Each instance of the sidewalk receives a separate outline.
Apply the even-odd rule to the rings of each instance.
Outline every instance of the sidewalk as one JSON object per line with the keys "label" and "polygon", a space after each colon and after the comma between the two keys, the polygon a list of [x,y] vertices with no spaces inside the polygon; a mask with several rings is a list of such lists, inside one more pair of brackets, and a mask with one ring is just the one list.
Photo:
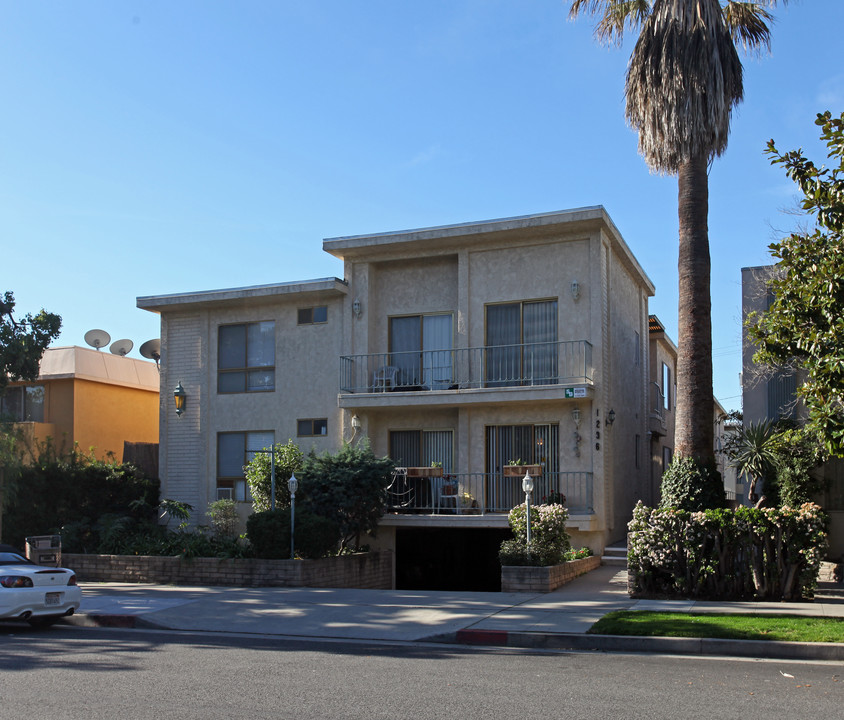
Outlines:
{"label": "sidewalk", "polygon": [[612,610],[669,610],[677,612],[728,612],[815,615],[844,618],[844,586],[823,583],[814,603],[731,603],[680,601],[631,600],[627,595],[626,570],[604,565],[549,594],[281,588],[186,587],[112,583],[83,583],[83,601],[78,613],[65,621],[79,625],[142,627],[189,631],[230,632],[275,636],[416,642],[431,641],[518,647],[658,652],[844,660],[844,644],[793,643],[670,638],[652,638],[586,635],[588,628],[601,617]]}

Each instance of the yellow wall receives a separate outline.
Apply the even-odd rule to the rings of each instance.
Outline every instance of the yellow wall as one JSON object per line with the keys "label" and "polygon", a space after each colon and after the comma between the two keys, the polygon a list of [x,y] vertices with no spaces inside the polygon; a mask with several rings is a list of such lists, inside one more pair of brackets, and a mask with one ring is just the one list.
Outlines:
{"label": "yellow wall", "polygon": [[103,458],[111,451],[117,461],[122,461],[124,441],[157,443],[159,436],[159,393],[151,391],[77,379],[73,381],[73,439],[85,452],[93,446],[96,457]]}

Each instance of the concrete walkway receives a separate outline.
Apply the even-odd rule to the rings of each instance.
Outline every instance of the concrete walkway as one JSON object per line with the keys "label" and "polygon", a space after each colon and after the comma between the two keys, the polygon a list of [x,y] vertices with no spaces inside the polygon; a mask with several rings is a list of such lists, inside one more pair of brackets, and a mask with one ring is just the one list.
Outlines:
{"label": "concrete walkway", "polygon": [[609,611],[626,609],[812,615],[844,618],[844,585],[822,584],[814,603],[722,603],[712,602],[633,600],[627,596],[626,570],[605,565],[551,593],[543,594],[283,588],[187,587],[113,583],[83,583],[83,601],[78,614],[66,620],[79,625],[150,627],[180,631],[233,632],[270,636],[371,640],[460,642],[506,646],[719,654],[758,657],[797,657],[844,660],[844,644],[824,644],[660,638],[631,638],[585,634],[592,624]]}

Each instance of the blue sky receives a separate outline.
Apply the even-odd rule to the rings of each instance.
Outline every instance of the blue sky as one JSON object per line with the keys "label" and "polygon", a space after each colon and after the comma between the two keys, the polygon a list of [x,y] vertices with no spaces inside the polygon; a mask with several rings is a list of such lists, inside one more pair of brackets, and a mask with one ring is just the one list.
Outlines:
{"label": "blue sky", "polygon": [[[0,2],[0,239],[3,255],[0,290],[14,290],[21,313],[45,307],[64,316],[60,345],[83,344],[84,331],[97,327],[136,343],[158,336],[158,316],[135,308],[135,297],[342,275],[342,263],[321,251],[322,238],[498,218],[603,204],[658,289],[650,306],[677,339],[677,236],[676,179],[649,174],[623,117],[623,79],[631,44],[619,49],[596,45],[588,18],[570,22],[563,0],[364,0],[250,1],[178,0]],[[826,157],[813,122],[818,111],[844,111],[844,67],[839,60],[844,7],[841,0],[796,0],[777,10],[771,55],[745,58],[745,101],[735,113],[728,152],[711,167],[710,194],[715,393],[727,409],[740,407],[740,267],[769,263],[767,244],[799,221],[781,211],[795,206],[795,188],[762,152],[770,137],[784,150],[802,147],[820,162]]]}

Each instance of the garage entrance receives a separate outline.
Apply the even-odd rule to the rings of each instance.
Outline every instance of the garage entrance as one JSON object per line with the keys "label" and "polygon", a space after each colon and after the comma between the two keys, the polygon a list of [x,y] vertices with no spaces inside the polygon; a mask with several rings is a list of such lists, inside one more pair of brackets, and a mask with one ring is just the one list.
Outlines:
{"label": "garage entrance", "polygon": [[500,592],[500,565],[498,559],[498,551],[501,541],[513,537],[509,529],[471,528],[396,528],[396,588],[408,590],[440,590]]}

